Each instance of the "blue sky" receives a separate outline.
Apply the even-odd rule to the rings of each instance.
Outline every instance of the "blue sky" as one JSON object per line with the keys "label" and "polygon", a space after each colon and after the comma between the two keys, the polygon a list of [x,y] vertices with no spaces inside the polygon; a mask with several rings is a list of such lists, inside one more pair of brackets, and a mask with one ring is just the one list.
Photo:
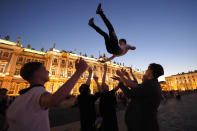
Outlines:
{"label": "blue sky", "polygon": [[[99,52],[104,53],[109,57],[111,55],[106,52],[103,38],[87,25],[89,18],[94,17],[95,19],[95,24],[101,27],[104,31],[108,32],[103,22],[99,16],[94,13],[99,2],[103,3],[103,10],[112,23],[119,38],[126,38],[128,43],[137,47],[135,51],[130,52],[124,56],[115,59],[115,61],[124,63],[128,66],[132,65],[143,70],[145,70],[150,63],[154,62],[162,64],[165,69],[165,76],[197,69],[197,0],[38,0],[0,0],[0,35],[3,37],[9,34],[11,38],[11,41],[16,41],[17,36],[21,36],[23,45],[25,47],[30,43],[32,47],[38,50],[42,48],[49,49],[55,42],[57,49],[69,50],[68,51],[76,49],[78,53],[80,52],[89,54],[94,54],[94,56],[98,56]],[[163,76],[160,80],[164,80]]]}

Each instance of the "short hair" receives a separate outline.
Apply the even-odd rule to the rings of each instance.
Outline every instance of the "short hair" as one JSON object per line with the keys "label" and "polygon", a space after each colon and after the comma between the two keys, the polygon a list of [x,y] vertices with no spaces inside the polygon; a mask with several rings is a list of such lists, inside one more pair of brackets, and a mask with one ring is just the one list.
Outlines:
{"label": "short hair", "polygon": [[122,41],[126,44],[126,42],[127,44],[126,39],[120,39],[119,42]]}
{"label": "short hair", "polygon": [[28,83],[31,79],[32,80],[34,72],[38,70],[42,65],[42,63],[38,62],[31,62],[24,64],[20,71],[20,75],[23,79],[28,81]]}
{"label": "short hair", "polygon": [[89,90],[90,92],[89,85],[85,84],[83,84],[79,87],[79,90],[80,94],[84,94],[82,95],[87,94],[88,94]]}
{"label": "short hair", "polygon": [[151,69],[153,74],[153,77],[157,79],[158,78],[163,75],[164,75],[164,69],[163,68],[160,64],[152,63],[149,65],[149,69]]}

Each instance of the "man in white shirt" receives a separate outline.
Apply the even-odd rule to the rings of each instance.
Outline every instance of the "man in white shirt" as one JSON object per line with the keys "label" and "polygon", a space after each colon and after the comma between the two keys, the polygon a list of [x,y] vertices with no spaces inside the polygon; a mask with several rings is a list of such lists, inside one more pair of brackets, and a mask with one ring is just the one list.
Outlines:
{"label": "man in white shirt", "polygon": [[20,91],[20,94],[10,106],[7,111],[7,119],[9,126],[8,131],[50,131],[50,128],[48,114],[48,108],[53,107],[58,105],[67,97],[77,81],[86,69],[88,65],[87,64],[83,59],[79,59],[81,60],[76,61],[75,68],[76,66],[76,71],[71,78],[58,89],[55,93],[51,94],[44,89],[44,85],[49,79],[48,75],[49,73],[43,65],[39,62],[34,62],[26,63],[21,69],[20,74],[23,79],[28,81],[30,83],[30,87]]}

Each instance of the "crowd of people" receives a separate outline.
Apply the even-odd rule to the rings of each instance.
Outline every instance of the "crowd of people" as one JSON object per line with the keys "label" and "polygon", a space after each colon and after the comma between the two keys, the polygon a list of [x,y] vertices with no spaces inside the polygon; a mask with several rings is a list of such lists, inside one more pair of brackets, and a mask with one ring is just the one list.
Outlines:
{"label": "crowd of people", "polygon": [[[13,101],[9,107],[5,107],[6,111],[3,115],[6,120],[8,127],[4,130],[13,131],[27,131],[25,130],[34,131],[49,131],[50,127],[48,113],[49,108],[57,106],[68,97],[70,92],[73,88],[77,81],[84,72],[88,69],[89,75],[86,83],[82,84],[79,89],[80,95],[77,97],[80,113],[81,131],[94,131],[98,130],[103,131],[119,131],[116,113],[116,107],[117,103],[116,96],[116,92],[119,88],[129,100],[131,99],[127,107],[125,115],[125,122],[128,128],[128,131],[140,131],[144,130],[151,131],[158,131],[157,116],[157,109],[160,103],[161,97],[161,89],[157,79],[160,76],[164,73],[162,66],[154,63],[149,65],[148,69],[143,77],[143,81],[140,85],[137,81],[131,70],[129,73],[124,70],[117,70],[116,75],[111,78],[120,82],[114,90],[109,90],[109,86],[105,83],[107,68],[107,64],[103,64],[104,66],[104,73],[102,79],[102,83],[100,84],[96,75],[91,76],[94,74],[91,67],[81,58],[75,62],[75,66],[76,70],[72,77],[61,86],[55,93],[51,94],[44,89],[44,85],[49,79],[49,72],[42,63],[36,62],[30,62],[25,64],[21,69],[20,74],[22,78],[30,83],[30,87],[20,91],[20,95]],[[94,94],[90,94],[90,85],[92,76],[98,88],[98,92]],[[99,111],[96,112],[95,103],[99,98]],[[122,96],[120,93],[119,95],[120,99]],[[129,77],[132,76],[133,78]]]}

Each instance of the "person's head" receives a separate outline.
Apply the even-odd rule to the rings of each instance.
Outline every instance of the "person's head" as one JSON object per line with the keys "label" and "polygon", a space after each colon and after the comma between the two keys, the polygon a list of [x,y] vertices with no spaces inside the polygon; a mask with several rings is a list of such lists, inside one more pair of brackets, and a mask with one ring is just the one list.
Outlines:
{"label": "person's head", "polygon": [[88,85],[84,84],[83,84],[79,87],[79,91],[81,95],[86,95],[90,94],[90,90]]}
{"label": "person's head", "polygon": [[24,64],[20,71],[20,74],[22,78],[30,83],[30,84],[35,82],[37,81],[41,81],[45,83],[45,82],[49,81],[49,72],[42,63],[38,62],[31,62]]}
{"label": "person's head", "polygon": [[120,47],[122,45],[126,45],[127,44],[126,39],[120,39],[119,42]]}
{"label": "person's head", "polygon": [[102,86],[103,90],[105,91],[109,91],[109,87],[105,82]]}
{"label": "person's head", "polygon": [[160,64],[152,63],[148,66],[148,68],[145,73],[143,77],[143,79],[157,79],[161,76],[164,75],[164,71],[162,66]]}
{"label": "person's head", "polygon": [[7,92],[8,90],[4,88],[0,88],[0,98],[5,98],[7,96]]}

